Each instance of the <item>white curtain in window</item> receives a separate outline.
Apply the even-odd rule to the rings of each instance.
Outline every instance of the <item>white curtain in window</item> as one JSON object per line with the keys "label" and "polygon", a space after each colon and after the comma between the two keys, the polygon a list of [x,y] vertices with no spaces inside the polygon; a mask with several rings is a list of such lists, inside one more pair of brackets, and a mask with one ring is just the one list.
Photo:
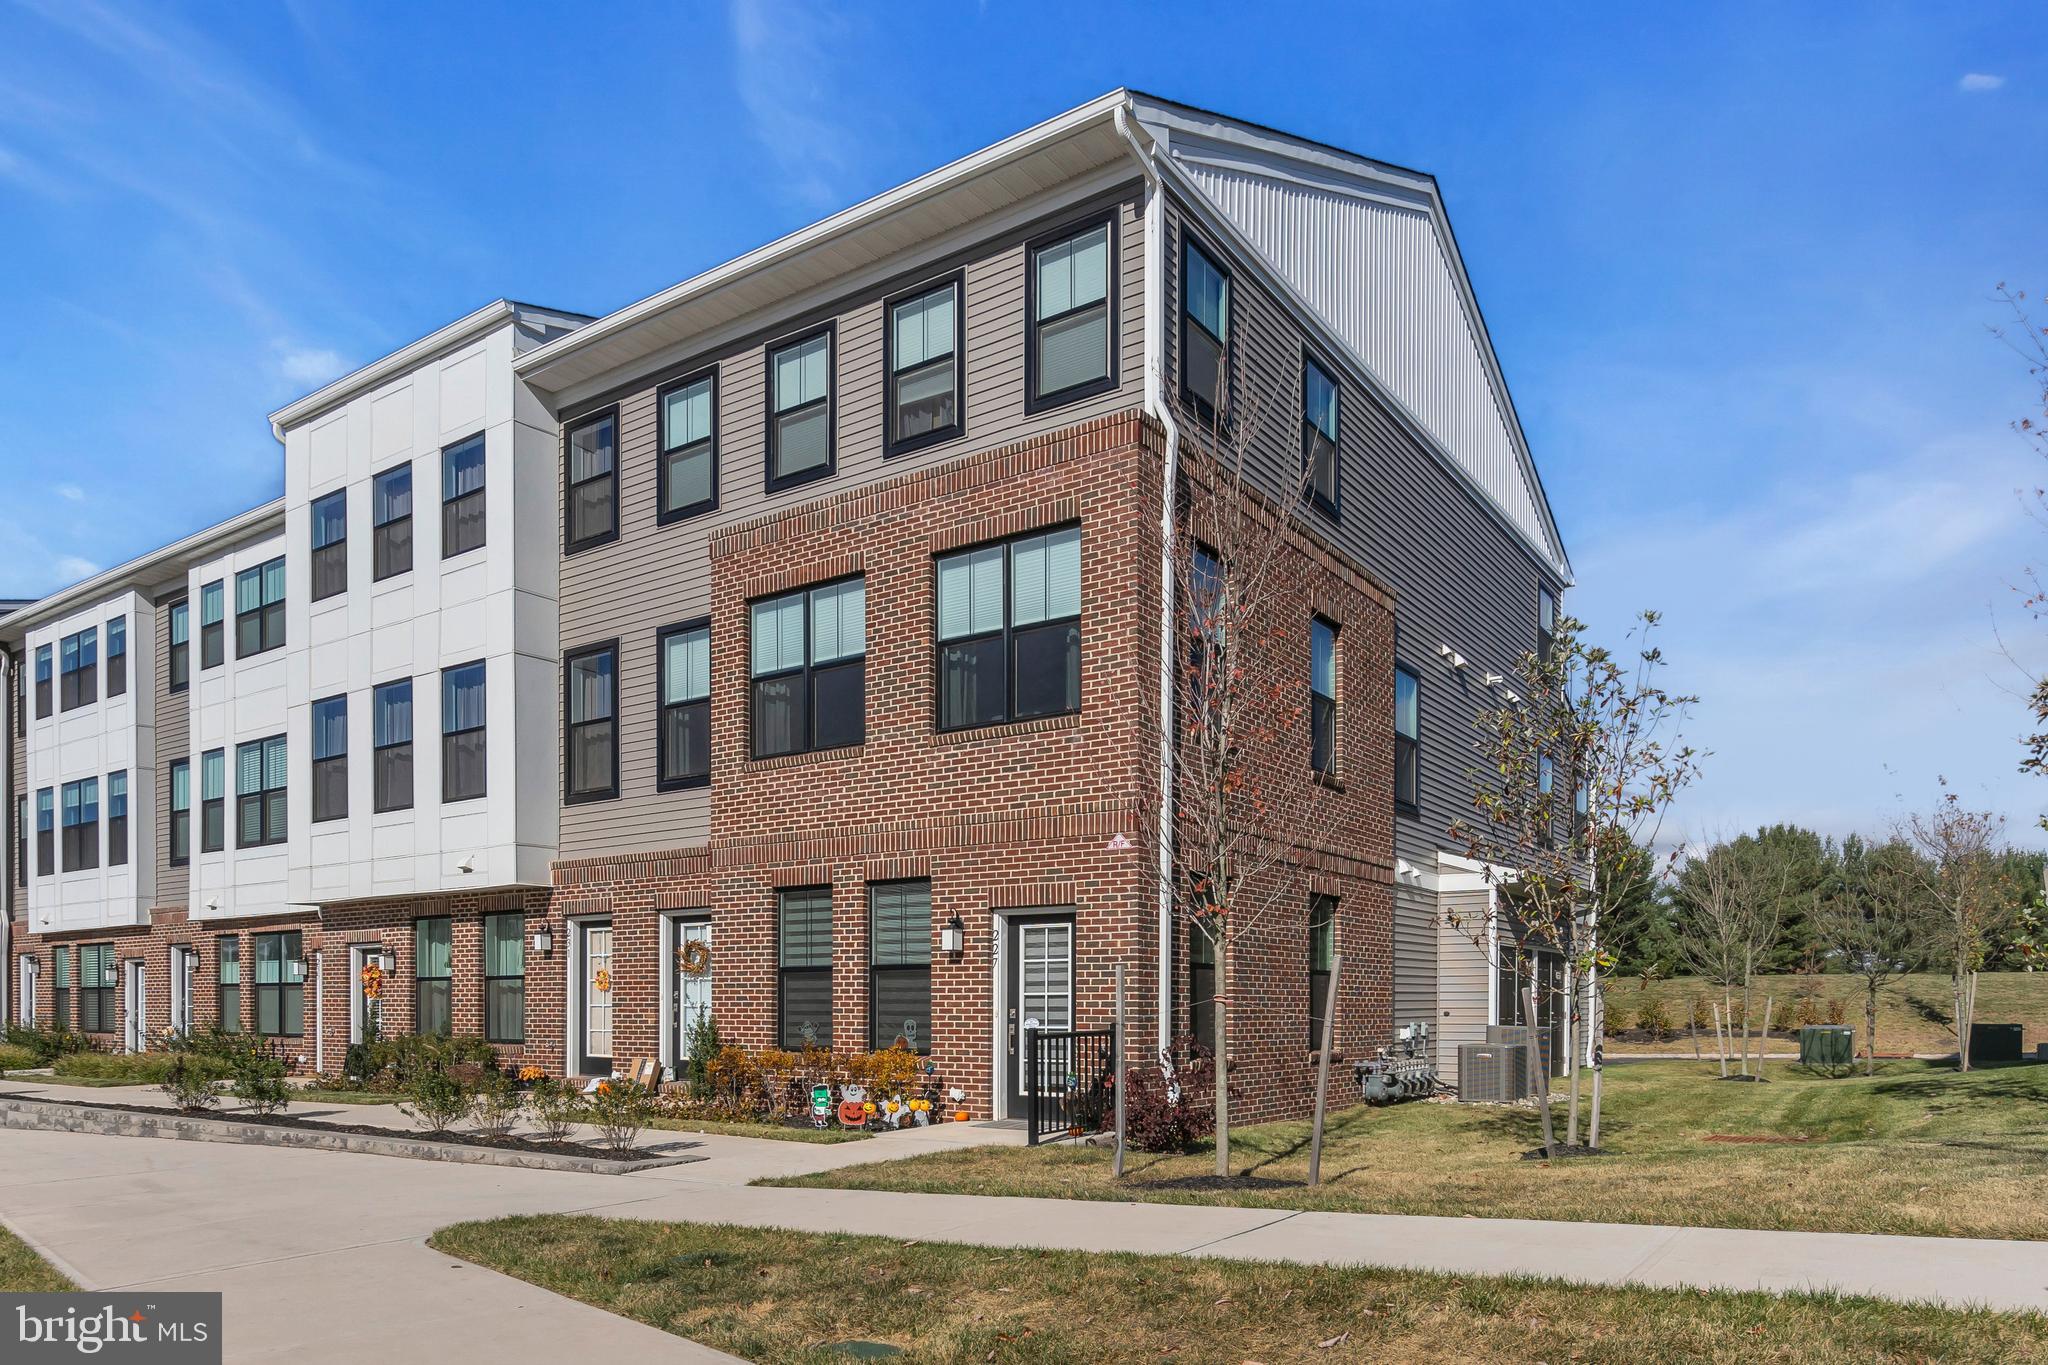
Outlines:
{"label": "white curtain in window", "polygon": [[1012,623],[1019,626],[1080,615],[1080,529],[1073,527],[1019,540],[1013,544]]}
{"label": "white curtain in window", "polygon": [[221,750],[212,750],[202,755],[202,771],[201,775],[202,799],[207,800],[225,799],[225,753]]}
{"label": "white curtain in window", "polygon": [[855,579],[815,590],[812,595],[812,662],[817,665],[865,654],[864,579]]}
{"label": "white curtain in window", "polygon": [[1037,254],[1037,281],[1035,299],[1037,318],[1042,320],[1106,298],[1108,255],[1107,225],[1103,224],[1068,240],[1042,248]]}
{"label": "white curtain in window", "polygon": [[481,664],[444,672],[443,723],[444,733],[480,728],[485,724],[485,671]]}
{"label": "white curtain in window", "polygon": [[1003,546],[995,545],[952,555],[938,561],[939,631],[941,640],[950,640],[1001,630],[1003,623]]}
{"label": "white curtain in window", "polygon": [[411,468],[407,466],[392,470],[378,477],[373,484],[373,523],[379,525],[411,515],[412,505]]}
{"label": "white curtain in window", "polygon": [[664,645],[666,656],[663,668],[664,704],[682,703],[707,699],[710,687],[709,629],[699,628],[667,636]]}
{"label": "white curtain in window", "polygon": [[451,500],[484,487],[485,461],[485,448],[483,439],[479,437],[447,451],[444,460],[444,497]]}
{"label": "white curtain in window", "polygon": [[752,674],[757,677],[799,667],[804,663],[804,593],[795,593],[783,597],[755,603],[752,608]]}
{"label": "white curtain in window", "polygon": [[412,688],[410,681],[378,687],[374,694],[373,719],[373,742],[377,745],[411,742],[412,736]]}
{"label": "white curtain in window", "polygon": [[281,558],[262,565],[262,602],[266,604],[282,601],[285,594],[285,561]]}
{"label": "white curtain in window", "polygon": [[572,660],[570,671],[570,720],[574,723],[609,719],[613,713],[613,696],[614,658],[610,651]]}
{"label": "white curtain in window", "polygon": [[955,285],[950,284],[921,296],[896,304],[894,311],[893,367],[899,371],[952,354],[955,340]]}
{"label": "white curtain in window", "polygon": [[577,482],[607,473],[612,469],[614,452],[614,428],[612,420],[608,417],[573,430],[570,437],[570,480]]}
{"label": "white curtain in window", "polygon": [[779,351],[775,357],[775,407],[779,413],[825,397],[828,391],[829,335],[820,335]]}
{"label": "white curtain in window", "polygon": [[346,698],[334,698],[314,703],[312,710],[312,729],[313,759],[318,760],[345,755],[347,748]]}

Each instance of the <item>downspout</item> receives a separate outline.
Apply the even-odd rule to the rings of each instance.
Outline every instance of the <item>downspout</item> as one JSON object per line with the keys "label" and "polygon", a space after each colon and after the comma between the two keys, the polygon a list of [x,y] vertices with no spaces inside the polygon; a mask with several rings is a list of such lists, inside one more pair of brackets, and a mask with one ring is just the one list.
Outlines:
{"label": "downspout", "polygon": [[1145,253],[1144,290],[1145,328],[1144,400],[1146,411],[1160,423],[1165,435],[1165,460],[1160,523],[1159,802],[1157,821],[1158,949],[1157,1012],[1157,1048],[1162,1062],[1170,1056],[1172,1032],[1171,999],[1172,970],[1175,752],[1173,744],[1176,535],[1175,510],[1178,470],[1179,431],[1169,404],[1164,401],[1163,334],[1164,205],[1158,170],[1129,127],[1127,100],[1113,110],[1115,127],[1128,145],[1145,178]]}

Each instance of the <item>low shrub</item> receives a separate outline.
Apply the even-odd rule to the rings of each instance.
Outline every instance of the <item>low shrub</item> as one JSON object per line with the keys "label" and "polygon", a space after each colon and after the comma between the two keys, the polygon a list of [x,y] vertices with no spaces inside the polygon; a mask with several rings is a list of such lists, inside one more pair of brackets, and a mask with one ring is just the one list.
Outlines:
{"label": "low shrub", "polygon": [[241,1043],[229,1059],[231,1070],[230,1092],[249,1109],[260,1115],[269,1115],[289,1106],[291,1092],[285,1080],[286,1065],[261,1043],[252,1041]]}
{"label": "low shrub", "polygon": [[710,1065],[723,1048],[715,1020],[707,1010],[692,1023],[687,1042],[687,1056],[683,1066],[684,1074],[676,1079],[686,1083],[692,1096],[700,1100],[709,1098],[711,1091]]}
{"label": "low shrub", "polygon": [[167,1080],[174,1063],[185,1062],[213,1080],[227,1079],[230,1069],[223,1060],[186,1053],[157,1052],[124,1054],[82,1052],[59,1055],[52,1065],[55,1074],[65,1077],[161,1085]]}
{"label": "low shrub", "polygon": [[559,1143],[569,1141],[575,1124],[583,1121],[587,1110],[585,1098],[574,1082],[563,1078],[547,1077],[535,1081],[528,1093],[528,1100],[537,1126],[546,1140]]}
{"label": "low shrub", "polygon": [[473,1097],[482,1074],[477,1068],[449,1066],[426,1066],[413,1071],[399,1090],[406,1098],[396,1107],[423,1129],[436,1133],[444,1133],[471,1111]]}
{"label": "low shrub", "polygon": [[1157,1065],[1130,1069],[1126,1074],[1125,1111],[1126,1134],[1131,1147],[1144,1152],[1180,1153],[1189,1151],[1214,1133],[1215,1069],[1210,1053],[1196,1046],[1184,1050],[1179,1061],[1169,1069]]}
{"label": "low shrub", "polygon": [[8,1042],[0,1045],[0,1073],[12,1070],[24,1070],[34,1068],[45,1064],[33,1048]]}
{"label": "low shrub", "polygon": [[600,1080],[594,1091],[586,1096],[589,1122],[599,1127],[602,1142],[615,1153],[631,1151],[654,1109],[652,1092],[635,1082],[621,1079]]}
{"label": "low shrub", "polygon": [[1638,1027],[1648,1032],[1654,1041],[1662,1041],[1671,1030],[1671,1023],[1667,1007],[1662,999],[1653,995],[1646,995],[1641,1002],[1638,1013]]}
{"label": "low shrub", "polygon": [[1846,1019],[1846,1003],[1840,996],[1831,996],[1826,1000],[1825,1009],[1825,1021],[1828,1025],[1837,1026],[1845,1025]]}
{"label": "low shrub", "polygon": [[516,1125],[525,1107],[526,1097],[509,1078],[498,1072],[490,1071],[480,1076],[471,1101],[470,1120],[479,1133],[492,1138],[508,1137]]}
{"label": "low shrub", "polygon": [[218,1103],[217,1080],[214,1070],[205,1060],[190,1054],[169,1054],[161,1088],[181,1111],[198,1112],[213,1108]]}
{"label": "low shrub", "polygon": [[351,1045],[344,1054],[343,1077],[355,1088],[389,1090],[403,1093],[411,1080],[422,1072],[463,1067],[494,1071],[498,1068],[495,1051],[485,1039],[472,1035],[411,1034],[375,1038]]}
{"label": "low shrub", "polygon": [[98,1046],[90,1036],[65,1030],[18,1025],[8,1025],[5,1032],[5,1040],[9,1045],[28,1049],[36,1058],[34,1065],[45,1066],[52,1065],[57,1057],[69,1053],[88,1053],[98,1051]]}
{"label": "low shrub", "polygon": [[1634,1017],[1627,1006],[1610,1001],[1605,1003],[1603,1013],[1603,1030],[1606,1036],[1615,1037],[1627,1031],[1631,1026]]}

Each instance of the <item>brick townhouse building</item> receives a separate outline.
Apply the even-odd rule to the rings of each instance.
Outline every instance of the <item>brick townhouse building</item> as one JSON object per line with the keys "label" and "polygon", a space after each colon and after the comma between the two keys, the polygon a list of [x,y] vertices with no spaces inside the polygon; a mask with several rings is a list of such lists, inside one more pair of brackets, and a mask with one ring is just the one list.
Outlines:
{"label": "brick townhouse building", "polygon": [[[1490,894],[1445,834],[1470,801],[1468,727],[1554,613],[1571,572],[1431,177],[1148,96],[1119,90],[600,319],[501,300],[272,413],[285,464],[283,498],[0,616],[7,700],[7,1014],[142,1048],[165,1029],[216,1023],[271,1035],[306,1070],[334,1069],[374,1009],[383,1030],[482,1033],[513,1059],[581,1076],[681,1056],[699,1016],[745,1046],[913,1047],[979,1116],[1017,1112],[1026,1032],[1106,1024],[1116,964],[1127,970],[1132,1053],[1145,1055],[1196,1021],[1219,974],[1166,909],[1150,829],[1169,800],[1155,723],[1188,606],[1173,597],[1178,486],[1215,401],[1248,415],[1244,444],[1284,534],[1289,642],[1314,736],[1261,762],[1326,765],[1339,818],[1297,850],[1303,894],[1232,949],[1233,1063],[1253,1116],[1299,1112],[1309,1089],[1311,989],[1341,950],[1338,1049],[1357,1056],[1406,1023],[1429,1023],[1442,1062],[1512,1008],[1515,961],[1446,927],[1442,909]],[[359,983],[374,960],[389,984],[372,1002]]]}

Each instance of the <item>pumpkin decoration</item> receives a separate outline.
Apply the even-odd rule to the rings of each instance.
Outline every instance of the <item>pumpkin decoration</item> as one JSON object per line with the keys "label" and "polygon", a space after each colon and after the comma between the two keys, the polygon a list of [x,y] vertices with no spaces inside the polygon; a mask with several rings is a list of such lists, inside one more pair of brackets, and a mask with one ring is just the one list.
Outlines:
{"label": "pumpkin decoration", "polygon": [[612,978],[608,968],[600,968],[594,973],[592,985],[595,990],[601,993],[610,993]]}
{"label": "pumpkin decoration", "polygon": [[857,1128],[864,1127],[867,1121],[867,1107],[862,1101],[846,1100],[839,1105],[838,1113],[841,1124],[848,1128]]}
{"label": "pumpkin decoration", "polygon": [[711,960],[709,945],[700,939],[692,939],[685,943],[678,951],[679,966],[684,974],[694,976],[702,975],[710,969]]}

